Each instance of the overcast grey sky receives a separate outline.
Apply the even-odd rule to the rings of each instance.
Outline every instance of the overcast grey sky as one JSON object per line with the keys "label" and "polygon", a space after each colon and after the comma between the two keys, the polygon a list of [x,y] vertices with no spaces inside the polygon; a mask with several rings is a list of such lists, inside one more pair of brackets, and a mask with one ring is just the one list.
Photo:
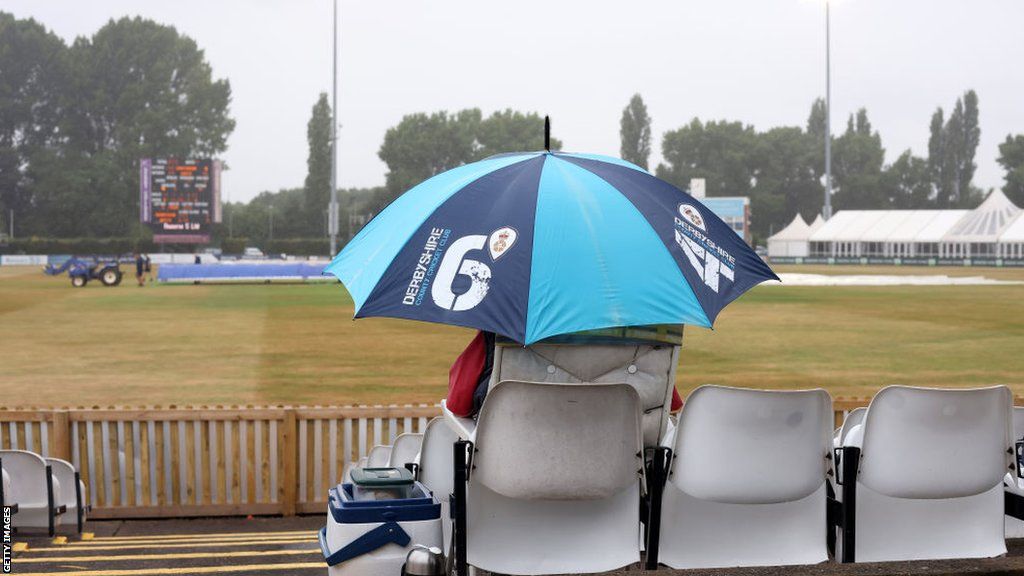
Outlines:
{"label": "overcast grey sky", "polygon": [[[552,115],[554,133],[571,150],[618,155],[618,123],[621,110],[633,92],[641,92],[653,117],[654,165],[659,159],[661,134],[694,118],[741,120],[762,129],[778,125],[804,125],[813,98],[824,95],[824,0],[588,1],[581,0],[496,2],[473,0],[393,0],[374,2],[339,1],[339,105],[340,111],[339,184],[344,187],[382,184],[385,167],[376,154],[386,129],[410,112],[479,107],[486,113],[506,107]],[[958,95],[970,87],[979,93],[982,132],[975,183],[985,188],[1002,185],[997,146],[1008,133],[1024,133],[1024,1],[1008,0],[833,0],[833,133],[842,132],[847,115],[863,105],[881,135],[890,161],[906,148],[926,154],[929,117],[938,105],[949,111]],[[173,26],[198,41],[217,76],[230,79],[236,127],[224,157],[232,169],[224,175],[225,193],[232,200],[247,200],[261,191],[302,185],[306,169],[306,124],[319,92],[331,90],[331,0],[0,0],[0,9],[36,19],[66,39],[91,34],[111,18],[136,14]]]}

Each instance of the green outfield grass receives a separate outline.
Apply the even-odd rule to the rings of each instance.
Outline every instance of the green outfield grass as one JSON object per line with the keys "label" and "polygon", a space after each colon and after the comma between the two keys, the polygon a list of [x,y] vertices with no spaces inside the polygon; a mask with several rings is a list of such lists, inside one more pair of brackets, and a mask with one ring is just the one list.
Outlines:
{"label": "green outfield grass", "polygon": [[[137,405],[294,404],[374,404],[435,402],[445,394],[449,364],[473,335],[469,330],[389,319],[351,320],[352,303],[340,284],[135,286],[129,277],[121,287],[72,289],[66,277],[46,277],[37,269],[0,267],[0,405],[24,407]],[[1024,285],[964,287],[758,287],[722,312],[714,331],[687,328],[679,375],[682,392],[704,383],[771,388],[825,387],[836,396],[867,396],[883,385],[962,386],[1005,384],[1024,395]],[[885,274],[938,273],[1024,280],[1024,270],[863,267],[781,267],[782,272]]]}

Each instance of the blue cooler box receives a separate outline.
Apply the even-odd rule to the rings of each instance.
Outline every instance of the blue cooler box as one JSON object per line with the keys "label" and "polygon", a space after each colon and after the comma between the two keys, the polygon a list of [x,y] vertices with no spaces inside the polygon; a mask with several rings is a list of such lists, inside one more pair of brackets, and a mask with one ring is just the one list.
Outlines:
{"label": "blue cooler box", "polygon": [[319,541],[330,575],[363,576],[399,576],[408,551],[415,545],[442,547],[441,505],[422,484],[416,482],[405,492],[406,498],[376,498],[365,486],[358,487],[350,483],[342,483],[329,491],[327,525],[319,532]]}

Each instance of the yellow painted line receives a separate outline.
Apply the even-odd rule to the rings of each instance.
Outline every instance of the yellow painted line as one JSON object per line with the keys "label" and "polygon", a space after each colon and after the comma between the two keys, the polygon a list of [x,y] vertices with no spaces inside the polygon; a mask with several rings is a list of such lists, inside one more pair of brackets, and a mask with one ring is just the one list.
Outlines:
{"label": "yellow painted line", "polygon": [[29,549],[28,543],[24,542],[17,542],[13,544],[12,549],[13,552],[20,552],[25,551]]}
{"label": "yellow painted line", "polygon": [[241,557],[299,555],[318,554],[322,552],[318,549],[305,549],[303,550],[278,550],[234,552],[196,553],[148,554],[102,556],[64,556],[41,558],[18,558],[15,562],[19,564],[28,563],[81,562],[91,562],[162,560],[195,559]]}
{"label": "yellow painted line", "polygon": [[[208,574],[250,572],[257,573],[262,572],[307,569],[324,569],[326,565],[322,561],[317,562],[308,562],[273,564],[256,564],[225,566],[211,566],[168,568],[133,569],[119,570],[102,570],[73,572],[78,576],[143,576],[150,575],[157,576],[183,574]],[[19,576],[45,576],[53,574],[52,572],[19,573]]]}
{"label": "yellow painted line", "polygon": [[201,540],[191,539],[164,539],[117,541],[104,540],[100,539],[84,542],[78,542],[69,545],[80,548],[90,548],[98,546],[120,546],[149,545],[153,546],[165,544],[188,543],[224,543],[249,541],[258,542],[280,542],[316,540],[315,534],[309,533],[301,536],[286,536],[266,537],[252,536],[244,538],[214,538]]}
{"label": "yellow painted line", "polygon": [[149,544],[137,544],[102,546],[91,546],[87,547],[81,546],[72,547],[68,546],[29,549],[28,552],[55,552],[59,551],[76,553],[87,550],[91,551],[104,550],[110,551],[115,550],[131,550],[161,548],[168,549],[233,547],[267,545],[279,545],[302,544],[316,541],[311,539],[272,541],[262,540],[240,541],[217,543],[180,543],[153,545]]}
{"label": "yellow painted line", "polygon": [[66,536],[57,536],[52,539],[51,544],[56,545],[66,545],[68,540]]}
{"label": "yellow painted line", "polygon": [[308,535],[316,531],[308,530],[301,530],[264,532],[258,531],[218,533],[198,533],[174,534],[159,534],[124,536],[97,537],[96,540],[114,541],[117,540],[138,540],[142,539],[146,540],[160,537],[171,538],[180,538],[203,539],[226,537],[260,537],[294,535]]}

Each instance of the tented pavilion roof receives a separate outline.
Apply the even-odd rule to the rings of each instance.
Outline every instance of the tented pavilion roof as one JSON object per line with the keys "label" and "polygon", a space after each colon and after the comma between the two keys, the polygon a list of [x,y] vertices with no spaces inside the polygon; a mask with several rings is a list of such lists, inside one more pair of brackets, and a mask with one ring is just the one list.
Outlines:
{"label": "tented pavilion roof", "polygon": [[821,242],[937,242],[970,212],[965,210],[845,210],[839,212],[822,226],[811,234],[810,241]]}
{"label": "tented pavilion roof", "polygon": [[995,243],[1000,237],[1021,214],[1021,209],[1014,205],[1005,195],[1002,191],[997,189],[992,192],[981,205],[962,218],[942,239],[943,242],[958,243]]}
{"label": "tented pavilion roof", "polygon": [[810,236],[812,231],[810,226],[804,220],[798,212],[791,223],[777,233],[768,238],[769,241],[806,241]]}
{"label": "tented pavilion roof", "polygon": [[1000,242],[1007,243],[1017,243],[1024,242],[1024,216],[1018,216],[1003,232],[999,239]]}
{"label": "tented pavilion roof", "polygon": [[917,234],[914,239],[915,242],[926,243],[932,243],[939,242],[946,233],[958,222],[970,212],[967,210],[938,210],[934,211],[921,211],[935,213],[932,218]]}

